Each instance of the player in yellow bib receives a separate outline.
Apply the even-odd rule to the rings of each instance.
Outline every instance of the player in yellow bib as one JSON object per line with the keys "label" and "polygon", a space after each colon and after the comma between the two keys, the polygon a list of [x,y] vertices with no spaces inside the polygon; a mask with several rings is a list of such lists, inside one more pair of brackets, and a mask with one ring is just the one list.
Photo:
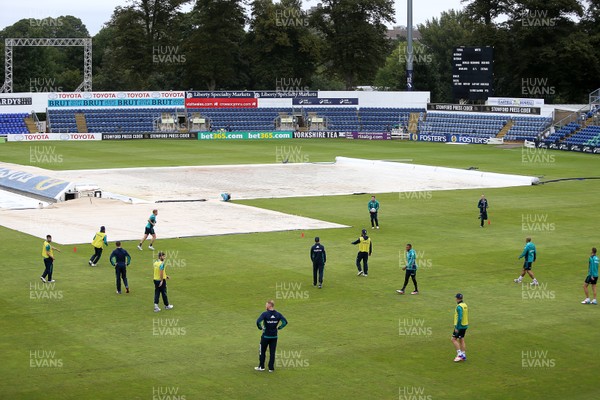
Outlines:
{"label": "player in yellow bib", "polygon": [[169,277],[166,272],[165,259],[166,257],[164,252],[158,252],[158,260],[155,261],[153,265],[154,269],[154,284],[155,288],[154,301],[154,311],[158,312],[162,310],[158,307],[159,297],[162,296],[163,302],[166,310],[172,309],[173,305],[169,303],[167,295],[167,284],[166,280],[170,278]]}
{"label": "player in yellow bib", "polygon": [[94,249],[94,253],[88,262],[90,266],[95,267],[97,264],[102,254],[103,250],[103,246],[108,246],[107,237],[104,226],[100,226],[100,231],[96,233],[91,243]]}
{"label": "player in yellow bib", "polygon": [[52,279],[53,273],[54,250],[60,252],[59,249],[51,245],[52,241],[51,235],[46,235],[46,241],[44,241],[42,250],[41,254],[44,260],[45,270],[40,278],[44,283],[48,282],[52,283],[56,281]]}
{"label": "player in yellow bib", "polygon": [[457,356],[452,360],[455,362],[466,361],[466,347],[464,338],[469,324],[468,315],[468,307],[466,303],[463,302],[463,294],[459,293],[455,296],[457,305],[455,309],[454,318],[454,329],[451,339],[457,352]]}

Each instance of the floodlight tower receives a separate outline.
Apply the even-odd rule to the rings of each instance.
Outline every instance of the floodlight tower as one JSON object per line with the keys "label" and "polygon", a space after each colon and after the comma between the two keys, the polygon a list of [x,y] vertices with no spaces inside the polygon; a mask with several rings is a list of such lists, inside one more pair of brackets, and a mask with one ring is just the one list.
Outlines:
{"label": "floodlight tower", "polygon": [[413,0],[407,0],[408,4],[407,5],[407,49],[406,68],[407,90],[412,92],[413,88]]}

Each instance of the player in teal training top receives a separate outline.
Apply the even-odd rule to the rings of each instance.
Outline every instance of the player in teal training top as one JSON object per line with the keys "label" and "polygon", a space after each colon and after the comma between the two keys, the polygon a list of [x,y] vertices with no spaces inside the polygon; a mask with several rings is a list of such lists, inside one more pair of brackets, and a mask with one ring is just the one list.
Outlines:
{"label": "player in teal training top", "polygon": [[[596,286],[598,278],[598,273],[599,259],[597,255],[596,256],[597,250],[594,246],[591,251],[588,268],[588,275],[586,278],[583,286],[586,298],[581,304],[597,304],[597,295]],[[590,301],[588,289],[588,284],[592,285],[593,296],[593,300]]]}
{"label": "player in teal training top", "polygon": [[521,283],[524,276],[527,273],[532,279],[531,285],[540,285],[531,270],[533,263],[536,259],[536,247],[529,236],[526,239],[526,244],[523,251],[519,257],[519,258],[525,258],[525,259],[522,271],[519,277],[513,280],[516,283]]}
{"label": "player in teal training top", "polygon": [[372,228],[373,229],[379,229],[378,216],[378,211],[380,207],[380,203],[376,200],[375,196],[372,196],[371,199],[368,204],[368,209],[369,209]]}
{"label": "player in teal training top", "polygon": [[138,246],[137,246],[139,250],[142,250],[142,245],[150,234],[152,238],[148,248],[151,250],[154,250],[153,244],[156,239],[156,235],[153,227],[157,224],[156,217],[159,211],[155,208],[147,221],[143,238],[141,240]]}
{"label": "player in teal training top", "polygon": [[411,244],[410,243],[406,245],[406,266],[401,269],[405,271],[405,278],[403,287],[396,292],[404,295],[405,289],[411,277],[414,285],[414,291],[410,294],[415,295],[419,294],[416,278],[417,267],[416,260],[416,253]]}

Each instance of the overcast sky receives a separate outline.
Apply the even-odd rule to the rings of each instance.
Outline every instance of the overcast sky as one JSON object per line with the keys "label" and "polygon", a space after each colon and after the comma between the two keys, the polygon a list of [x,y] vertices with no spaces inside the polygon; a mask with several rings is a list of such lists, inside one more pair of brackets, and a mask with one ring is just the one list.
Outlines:
{"label": "overcast sky", "polygon": [[[0,30],[15,23],[20,19],[29,18],[41,19],[47,17],[57,17],[65,15],[70,15],[80,18],[86,26],[91,35],[95,35],[101,29],[102,25],[110,19],[115,7],[129,5],[129,0],[19,0],[15,2],[11,0],[0,0]],[[451,9],[462,9],[461,0],[413,0],[414,10],[413,15],[414,26],[434,17],[439,17],[441,12]],[[407,11],[407,0],[396,0],[396,25],[406,25]],[[304,9],[318,4],[319,0],[303,0]]]}

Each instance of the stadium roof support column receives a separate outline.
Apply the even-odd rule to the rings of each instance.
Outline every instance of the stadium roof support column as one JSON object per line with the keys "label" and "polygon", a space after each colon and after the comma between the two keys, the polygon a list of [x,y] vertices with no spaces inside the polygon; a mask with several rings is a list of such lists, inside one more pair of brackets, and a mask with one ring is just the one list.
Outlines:
{"label": "stadium roof support column", "polygon": [[13,89],[13,46],[35,46],[39,47],[44,46],[58,47],[65,46],[84,46],[84,78],[82,82],[75,91],[92,91],[92,38],[5,38],[5,80],[3,85],[0,89],[0,92],[7,93],[12,93]]}
{"label": "stadium roof support column", "polygon": [[412,92],[413,88],[413,4],[412,0],[407,0],[408,4],[407,5],[407,63],[406,67],[407,90]]}

